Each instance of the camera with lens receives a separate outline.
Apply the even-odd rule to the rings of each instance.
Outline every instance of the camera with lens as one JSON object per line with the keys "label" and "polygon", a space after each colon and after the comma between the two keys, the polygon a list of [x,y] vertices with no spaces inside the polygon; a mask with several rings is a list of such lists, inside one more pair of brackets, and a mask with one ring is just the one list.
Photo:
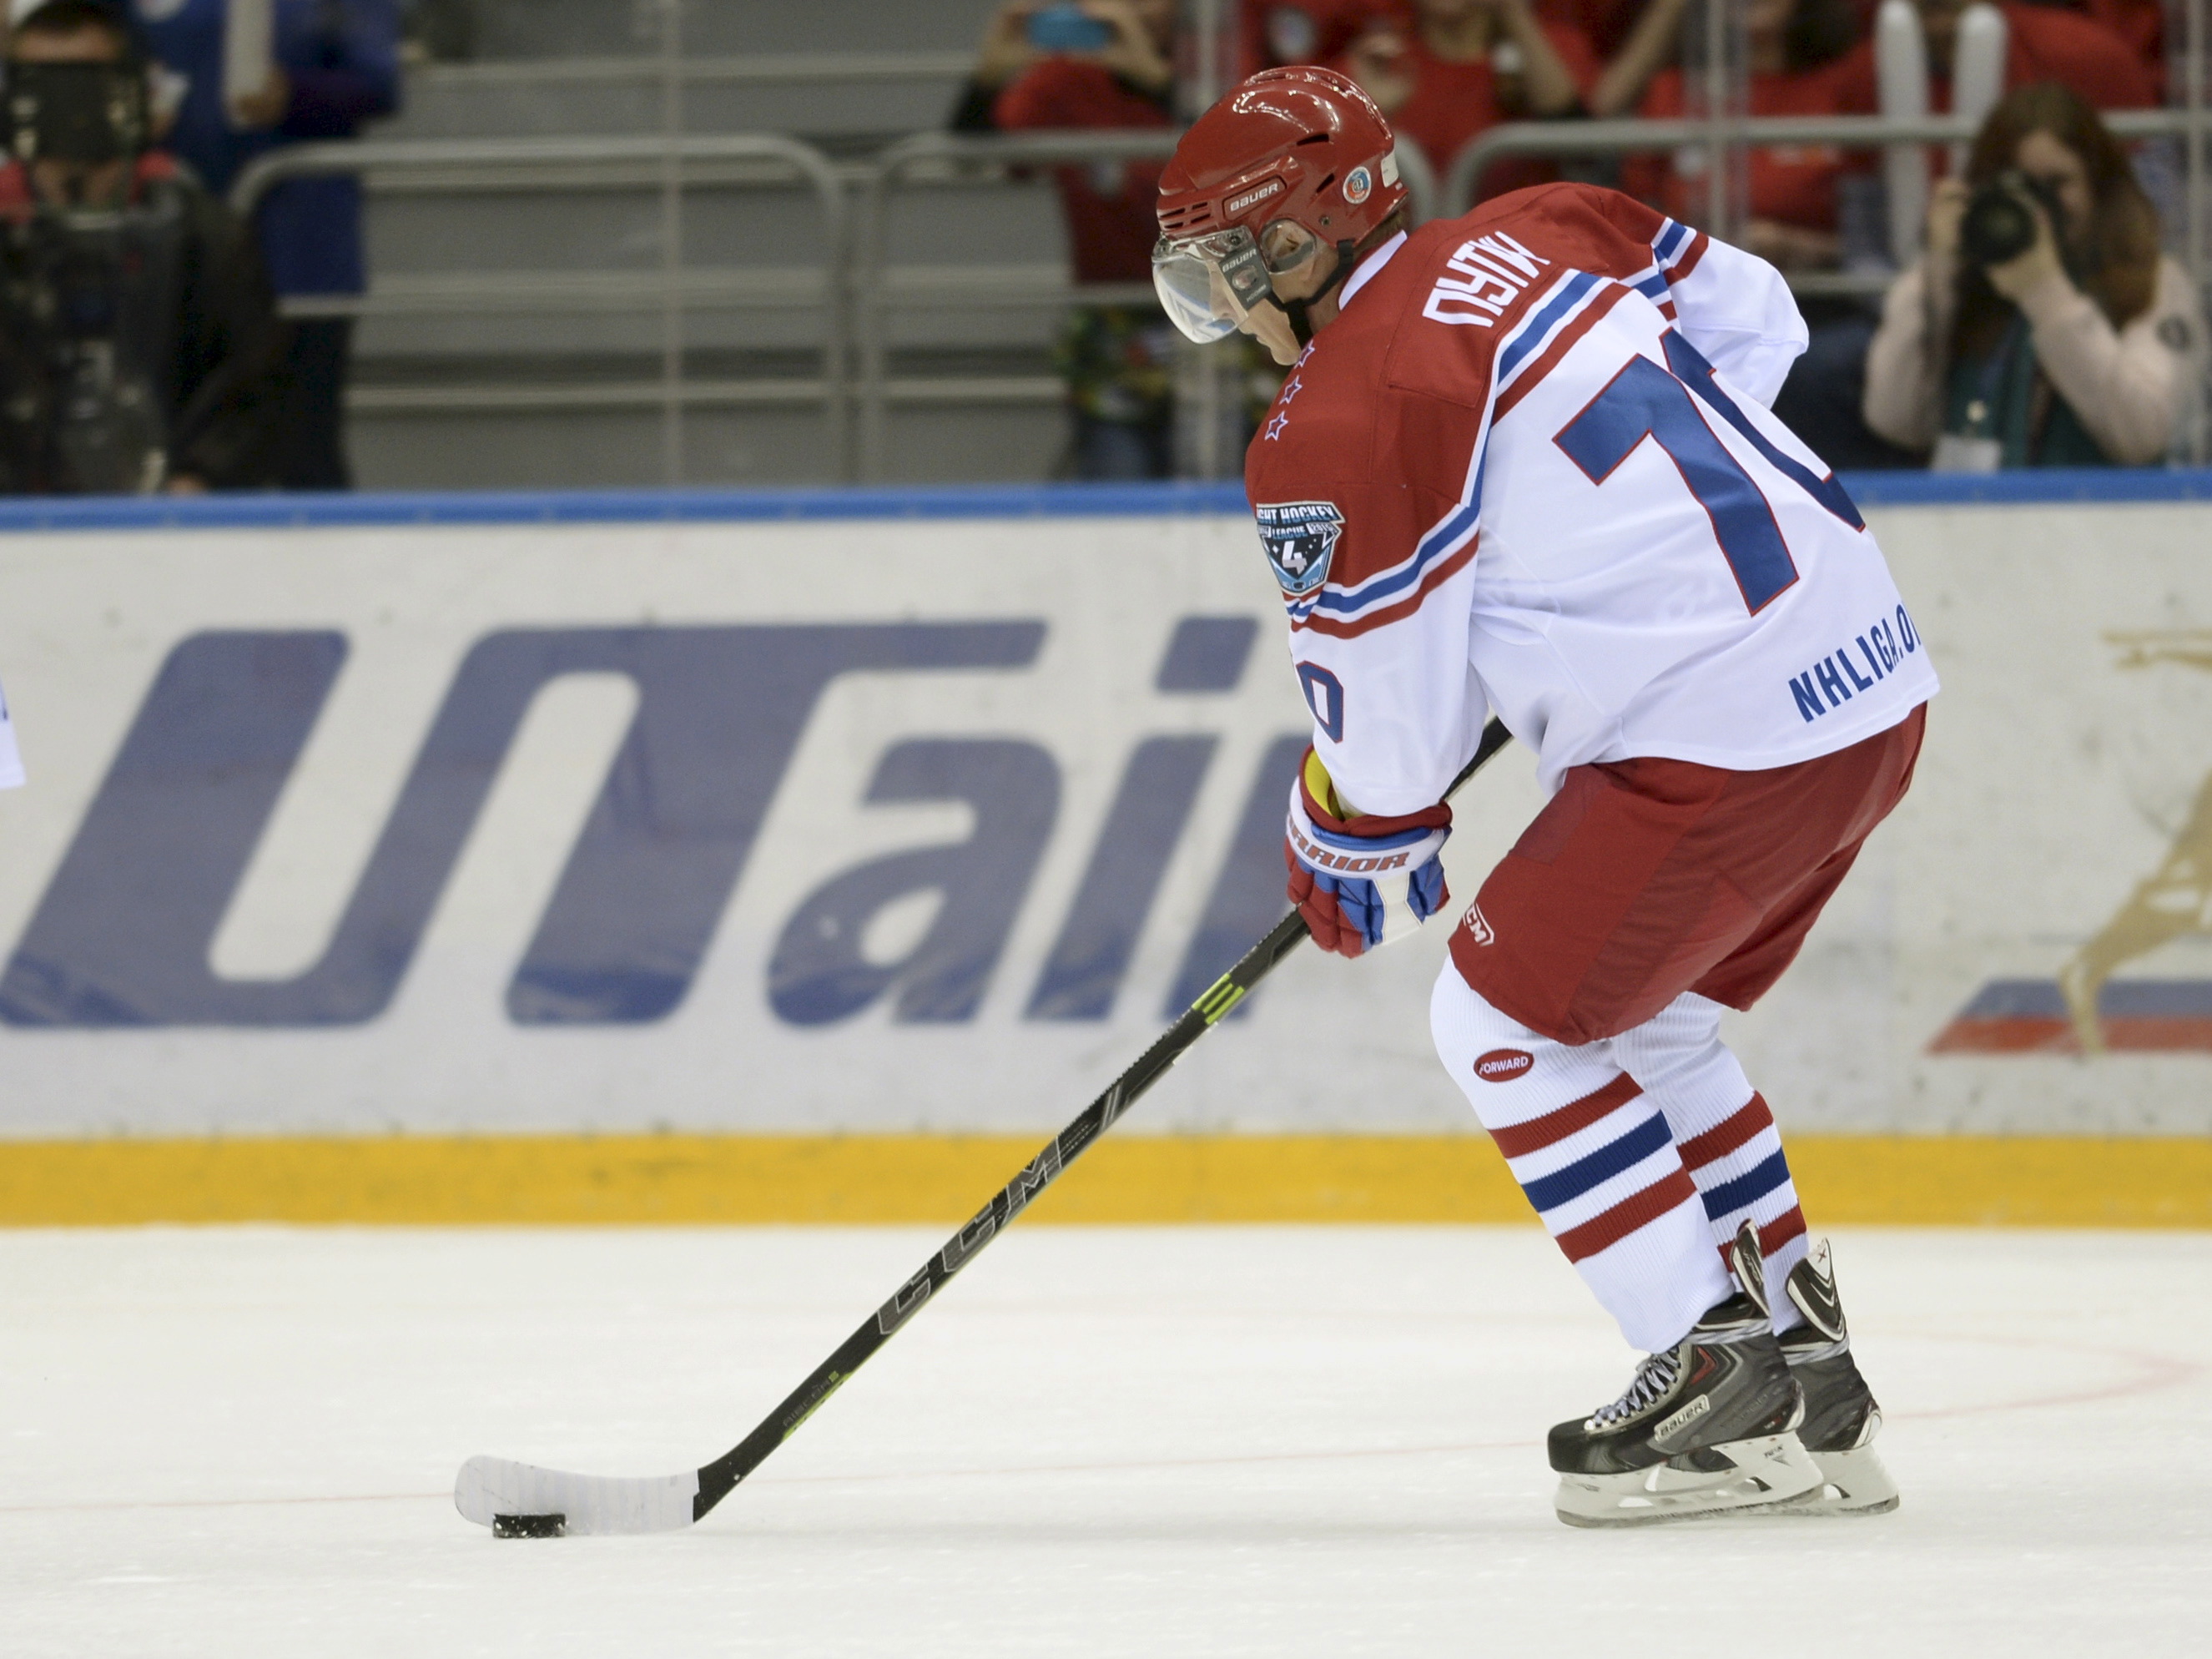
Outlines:
{"label": "camera with lens", "polygon": [[150,143],[151,118],[146,76],[140,64],[15,62],[8,66],[3,101],[5,147],[15,159],[26,163],[47,159],[95,165],[136,157]]}
{"label": "camera with lens", "polygon": [[2063,247],[2064,217],[2054,185],[2015,169],[2008,169],[1978,189],[1970,198],[1960,224],[1960,248],[1968,262],[1984,268],[2008,262],[2027,251],[2037,239],[2033,204],[2040,204]]}
{"label": "camera with lens", "polygon": [[[138,493],[158,487],[164,475],[179,296],[184,292],[185,228],[181,204],[170,191],[136,199],[44,204],[0,225],[0,493]],[[94,168],[135,161],[151,142],[145,74],[138,63],[9,63],[0,100],[0,144],[15,161]]]}

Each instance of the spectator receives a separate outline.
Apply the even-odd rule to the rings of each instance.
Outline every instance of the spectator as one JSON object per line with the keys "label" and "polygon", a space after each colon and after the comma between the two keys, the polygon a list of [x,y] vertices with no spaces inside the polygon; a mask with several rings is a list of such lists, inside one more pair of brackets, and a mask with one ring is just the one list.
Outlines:
{"label": "spectator", "polygon": [[[994,18],[975,74],[977,87],[1018,63],[991,106],[994,124],[1002,131],[1147,129],[1170,126],[1176,0],[1083,0],[1079,10],[1112,32],[1105,46],[1081,51],[1044,51],[1029,40],[1030,19],[1044,8],[1017,0]],[[1055,357],[1069,388],[1075,476],[1091,480],[1167,477],[1173,468],[1172,329],[1154,303],[1141,301],[1075,307]],[[1070,165],[1054,170],[1067,228],[1073,274],[1078,284],[1152,284],[1151,254],[1158,235],[1154,208],[1163,161]]]}
{"label": "spectator", "polygon": [[147,66],[137,55],[126,15],[106,0],[49,0],[18,21],[9,50],[9,161],[0,170],[0,487],[13,493],[200,492],[269,484],[286,337],[248,230],[167,155],[151,149]]}
{"label": "spectator", "polygon": [[[1599,62],[1608,64],[1623,52],[1650,8],[1651,0],[1536,0],[1536,12],[1540,18],[1569,25],[1581,34]],[[1616,114],[1633,107],[1635,94],[1616,107]],[[1590,102],[1593,113],[1600,112],[1594,96]]]}
{"label": "spectator", "polygon": [[1376,24],[1402,23],[1402,0],[1246,0],[1241,10],[1240,46],[1246,75],[1266,68],[1304,64],[1327,64],[1343,57],[1358,37]]}
{"label": "spectator", "polygon": [[[2202,392],[2206,323],[2185,272],[2160,252],[2155,210],[2134,179],[2125,153],[2085,100],[2063,86],[2047,82],[2010,92],[1991,111],[1975,142],[1965,178],[1938,184],[1928,215],[1925,254],[1891,288],[1868,362],[1864,416],[1872,428],[1899,445],[1934,452],[1938,469],[1981,471],[2034,466],[2144,465],[2162,460]],[[1972,194],[2001,180],[2033,222],[2033,242],[2011,258],[1978,264],[1962,228]]]}
{"label": "spectator", "polygon": [[[1996,8],[2005,21],[2008,39],[2005,88],[2009,89],[2048,81],[2060,82],[2097,109],[2148,107],[2157,101],[2158,81],[2148,66],[2125,40],[2087,16],[2045,5],[2001,0]],[[1929,110],[1939,112],[1950,109],[1950,80],[1958,22],[1969,0],[1912,0],[1923,22],[1929,78]],[[1846,112],[1875,112],[1879,107],[1874,41],[1869,37],[1836,66],[1838,107]]]}
{"label": "spectator", "polygon": [[[259,155],[288,144],[354,137],[362,120],[394,111],[398,102],[399,0],[275,0],[274,71],[264,89],[225,108],[223,88],[224,30],[228,0],[133,0],[151,53],[185,82],[170,143],[214,192],[227,193],[241,169]],[[255,220],[262,253],[277,293],[285,296],[357,296],[365,288],[360,185],[350,177],[299,179],[279,185],[264,197]],[[288,364],[288,404],[278,478],[285,489],[339,489],[351,487],[343,439],[343,393],[349,370],[353,324],[349,317],[315,317],[295,323]]]}
{"label": "spectator", "polygon": [[2141,62],[2163,73],[2166,7],[2163,0],[2087,0],[2081,8],[2090,18],[2127,43]]}
{"label": "spectator", "polygon": [[[1589,0],[1586,6],[1594,23],[1610,25],[1601,45],[1597,28],[1584,26],[1604,68],[1593,82],[1588,102],[1590,112],[1598,118],[1613,118],[1638,112],[1656,76],[1668,67],[1679,68],[1683,54],[1685,21],[1689,0],[1649,0],[1634,7],[1617,6],[1601,14],[1596,0]],[[1571,0],[1550,0],[1556,16]]]}
{"label": "spectator", "polygon": [[1055,0],[1007,0],[995,10],[979,45],[975,62],[956,100],[948,125],[954,131],[981,133],[996,131],[995,106],[999,94],[1012,82],[1051,55],[1030,40],[1030,19]]}
{"label": "spectator", "polygon": [[[1747,111],[1754,117],[1837,114],[1837,88],[1831,67],[1856,44],[1858,24],[1847,0],[1747,0],[1744,20],[1749,82]],[[1838,258],[1837,185],[1844,167],[1843,152],[1832,145],[1753,149],[1748,165],[1748,214],[1741,244],[1786,270],[1832,267]],[[1679,217],[1695,218],[1701,205],[1696,184],[1682,176],[1679,156],[1674,163],[1638,157],[1624,168],[1623,186]],[[1646,118],[1679,118],[1687,111],[1684,71],[1677,60],[1651,74],[1638,112]],[[1647,16],[1672,21],[1667,57],[1678,60],[1680,25],[1689,0],[1655,0]]]}
{"label": "spectator", "polygon": [[[1467,143],[1504,119],[1563,118],[1582,110],[1583,89],[1595,78],[1596,66],[1585,40],[1571,25],[1539,21],[1528,0],[1413,0],[1411,27],[1371,28],[1355,40],[1341,66],[1380,106],[1400,140],[1412,139],[1442,179]],[[1478,184],[1477,197],[1492,195],[1554,176],[1542,162],[1520,160],[1493,166]]]}

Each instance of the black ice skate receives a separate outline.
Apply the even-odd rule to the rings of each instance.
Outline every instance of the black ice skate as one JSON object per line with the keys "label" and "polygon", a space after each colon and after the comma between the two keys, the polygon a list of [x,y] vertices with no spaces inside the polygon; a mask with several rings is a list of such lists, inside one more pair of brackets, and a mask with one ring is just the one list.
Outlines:
{"label": "black ice skate", "polygon": [[1834,1285],[1828,1243],[1822,1239],[1790,1273],[1786,1292],[1807,1322],[1781,1336],[1782,1350],[1805,1395],[1806,1416],[1797,1433],[1823,1476],[1822,1491],[1790,1507],[1790,1513],[1862,1516],[1887,1512],[1899,1505],[1899,1492],[1871,1444],[1881,1424],[1880,1407],[1851,1357],[1848,1329]]}
{"label": "black ice skate", "polygon": [[1772,1510],[1823,1491],[1823,1476],[1794,1431],[1804,1413],[1803,1395],[1772,1330],[1755,1234],[1747,1225],[1730,1250],[1741,1291],[1716,1305],[1672,1348],[1647,1356],[1623,1396],[1584,1420],[1553,1427],[1547,1444],[1551,1465],[1561,1476],[1554,1508],[1564,1522],[1583,1527],[1621,1526]]}

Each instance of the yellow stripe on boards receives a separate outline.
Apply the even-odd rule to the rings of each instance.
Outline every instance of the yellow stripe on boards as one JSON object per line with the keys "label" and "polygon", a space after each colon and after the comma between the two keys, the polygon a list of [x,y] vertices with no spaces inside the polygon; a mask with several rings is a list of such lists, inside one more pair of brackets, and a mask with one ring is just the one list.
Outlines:
{"label": "yellow stripe on boards", "polygon": [[[1042,1139],[993,1136],[707,1136],[674,1135],[0,1142],[0,1226],[265,1221],[319,1224],[959,1223],[1034,1157]],[[1531,1222],[1526,1202],[1489,1141],[1477,1137],[1124,1135],[1094,1146],[1036,1205],[1024,1223]],[[2212,1139],[1802,1136],[1787,1141],[1806,1213],[1814,1226],[1853,1223],[2155,1227],[2212,1227]]]}

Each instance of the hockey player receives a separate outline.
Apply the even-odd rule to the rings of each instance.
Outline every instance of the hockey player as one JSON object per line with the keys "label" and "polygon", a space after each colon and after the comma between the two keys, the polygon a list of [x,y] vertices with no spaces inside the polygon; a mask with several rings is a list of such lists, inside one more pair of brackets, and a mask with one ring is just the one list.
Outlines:
{"label": "hockey player", "polygon": [[1454,928],[1431,1009],[1437,1049],[1565,1255],[1645,1358],[1620,1399],[1550,1433],[1563,1520],[1608,1526],[1727,1511],[1867,1513],[1894,1507],[1896,1492],[1869,1446],[1880,1413],[1853,1360],[1824,1244],[1812,1251],[1771,1113],[1717,1034],[1723,1007],[1748,1008],[1778,979],[1868,836],[1908,787],[1936,677],[1873,538],[1829,471],[1767,410],[1807,333],[1781,277],[1769,264],[1610,191],[1572,184],[1536,186],[1407,234],[1389,126],[1355,84],[1327,70],[1291,67],[1251,76],[1193,125],[1162,179],[1156,281],[1172,317],[1196,340],[1250,333],[1292,370],[1249,450],[1246,488],[1289,612],[1291,651],[1315,731],[1285,826],[1291,893],[1324,948],[1356,957],[1443,909],[1444,792],[1492,710],[1535,754],[1550,799]]}

